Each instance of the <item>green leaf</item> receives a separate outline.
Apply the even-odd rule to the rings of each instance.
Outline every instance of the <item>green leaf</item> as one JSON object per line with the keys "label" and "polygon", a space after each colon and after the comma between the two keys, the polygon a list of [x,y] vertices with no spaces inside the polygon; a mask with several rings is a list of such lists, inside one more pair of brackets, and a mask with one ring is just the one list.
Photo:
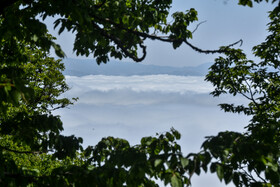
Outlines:
{"label": "green leaf", "polygon": [[173,174],[171,178],[171,186],[174,187],[182,187],[182,183],[180,179],[175,175],[177,174]]}
{"label": "green leaf", "polygon": [[184,167],[188,166],[189,162],[189,159],[185,158],[182,157],[180,160],[183,168],[186,168]]}
{"label": "green leaf", "polygon": [[239,186],[240,181],[239,176],[239,174],[235,172],[233,175],[233,183],[237,186]]}
{"label": "green leaf", "polygon": [[221,182],[224,177],[223,167],[221,165],[217,164],[216,172],[218,177],[220,180]]}
{"label": "green leaf", "polygon": [[156,167],[160,165],[163,161],[162,159],[156,159],[154,163],[155,168]]}
{"label": "green leaf", "polygon": [[173,128],[171,130],[176,139],[179,140],[181,138],[181,134],[176,130]]}
{"label": "green leaf", "polygon": [[61,47],[57,44],[53,43],[52,46],[54,48],[55,52],[58,57],[62,58],[66,56],[64,52],[62,51]]}
{"label": "green leaf", "polygon": [[212,173],[216,172],[217,166],[217,164],[216,163],[212,163],[210,167],[210,172]]}
{"label": "green leaf", "polygon": [[37,35],[33,35],[31,38],[31,40],[34,40],[32,41],[37,42],[39,38],[38,37]]}

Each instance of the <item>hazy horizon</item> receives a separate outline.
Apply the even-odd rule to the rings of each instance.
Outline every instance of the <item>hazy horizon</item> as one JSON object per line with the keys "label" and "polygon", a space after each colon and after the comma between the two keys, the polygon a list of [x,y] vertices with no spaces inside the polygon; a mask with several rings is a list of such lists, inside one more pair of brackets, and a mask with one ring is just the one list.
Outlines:
{"label": "hazy horizon", "polygon": [[[214,89],[211,84],[204,81],[204,76],[187,76],[165,75],[123,76],[95,75],[82,76],[80,77],[66,75],[66,80],[72,89],[64,95],[70,98],[75,97],[79,97],[78,101],[67,109],[57,110],[55,114],[61,115],[65,130],[63,133],[67,135],[75,134],[84,138],[84,145],[95,145],[103,137],[112,136],[127,139],[133,145],[138,144],[143,136],[154,136],[158,133],[166,132],[173,127],[178,130],[182,134],[182,138],[179,142],[182,147],[182,152],[186,155],[191,152],[198,152],[202,143],[206,136],[216,135],[220,131],[230,130],[241,132],[248,121],[248,119],[240,115],[225,113],[218,108],[217,104],[225,101],[236,102],[243,102],[240,97],[230,97],[214,98],[208,94]],[[211,186],[224,186],[216,176],[207,174],[198,177],[194,177],[193,184],[194,187]]]}

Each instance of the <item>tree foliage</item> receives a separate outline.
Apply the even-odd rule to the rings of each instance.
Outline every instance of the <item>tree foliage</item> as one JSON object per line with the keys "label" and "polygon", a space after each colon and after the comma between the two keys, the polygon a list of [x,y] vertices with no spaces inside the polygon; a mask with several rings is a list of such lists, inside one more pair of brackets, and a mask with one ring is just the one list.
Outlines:
{"label": "tree foliage", "polygon": [[226,104],[219,105],[225,112],[242,113],[251,117],[250,123],[245,127],[246,133],[226,132],[220,132],[217,136],[209,137],[202,147],[213,156],[215,161],[211,165],[212,171],[217,172],[219,178],[227,183],[232,180],[236,186],[244,185],[245,186],[278,186],[280,181],[279,154],[279,98],[279,79],[280,81],[279,72],[279,42],[280,14],[278,5],[269,14],[270,22],[268,25],[269,34],[264,42],[257,46],[253,47],[253,54],[261,60],[259,62],[255,62],[246,58],[246,55],[240,50],[232,50],[226,53],[226,57],[217,58],[214,64],[210,67],[210,71],[205,80],[212,82],[216,89],[211,93],[216,97],[222,94],[241,95],[248,100],[248,104],[244,105]]}
{"label": "tree foliage", "polygon": [[[279,158],[280,154],[279,115],[280,81],[279,77],[280,25],[280,6],[279,2],[269,14],[270,22],[268,26],[269,34],[264,42],[253,48],[254,55],[259,58],[259,62],[249,60],[242,50],[232,48],[236,43],[213,50],[203,50],[191,44],[192,33],[188,28],[190,24],[197,20],[197,12],[193,9],[172,14],[173,22],[167,22],[172,0],[121,0],[113,1],[99,0],[69,1],[37,0],[2,0],[0,4],[0,145],[0,186],[145,186],[158,186],[156,179],[172,186],[187,186],[191,184],[191,178],[194,174],[199,175],[202,171],[216,173],[219,179],[227,184],[232,182],[237,186],[279,186],[280,176]],[[53,26],[58,29],[59,34],[66,30],[74,32],[76,36],[73,48],[77,55],[94,56],[98,63],[107,62],[110,57],[121,59],[128,57],[137,62],[142,61],[146,55],[145,40],[149,39],[172,43],[174,49],[184,44],[199,52],[224,54],[210,67],[206,80],[212,83],[216,89],[211,93],[215,98],[223,94],[240,95],[247,99],[248,103],[239,104],[225,103],[219,105],[225,112],[240,113],[251,117],[250,123],[246,127],[244,133],[226,131],[206,138],[200,153],[191,153],[185,157],[181,152],[181,147],[176,143],[181,134],[174,129],[154,137],[144,137],[138,145],[132,146],[126,140],[110,137],[104,138],[95,146],[81,147],[82,139],[74,136],[64,136],[60,134],[63,129],[59,116],[53,116],[52,111],[72,104],[74,99],[62,98],[61,94],[69,89],[62,73],[64,67],[60,60],[49,57],[49,51],[52,46],[59,57],[66,56],[50,34],[42,20],[51,16],[57,16]],[[254,2],[259,4],[263,0],[239,0],[239,4],[252,7]],[[277,0],[264,0],[273,3]],[[137,54],[142,49],[142,55]]]}

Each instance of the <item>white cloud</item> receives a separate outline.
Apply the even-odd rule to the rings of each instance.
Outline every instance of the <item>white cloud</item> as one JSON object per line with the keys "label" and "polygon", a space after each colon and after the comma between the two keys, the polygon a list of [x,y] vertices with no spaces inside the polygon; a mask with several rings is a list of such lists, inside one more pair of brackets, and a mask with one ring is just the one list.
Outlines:
{"label": "white cloud", "polygon": [[86,88],[86,90],[95,90],[102,91],[106,92],[107,91],[128,89],[137,92],[144,92],[155,91],[167,93],[178,93],[183,94],[189,92],[203,93],[207,93],[213,88],[210,84],[204,81],[204,77],[188,76],[161,75],[134,76],[116,76],[94,75],[90,75],[88,76],[80,77],[70,76],[66,76],[68,83],[73,86],[73,91],[80,92],[85,92],[80,88]]}
{"label": "white cloud", "polygon": [[78,104],[103,105],[138,105],[151,105],[167,103],[194,103],[198,104],[202,102],[209,102],[209,92],[213,89],[210,84],[203,81],[204,77],[187,77],[181,76],[161,75],[139,76],[131,76],[127,77],[123,76],[109,76],[99,75],[95,76],[91,75],[82,77],[66,76],[68,84],[71,85],[72,89],[69,94],[79,96],[80,99]]}
{"label": "white cloud", "polygon": [[[117,76],[105,76],[101,75],[95,76],[90,76],[80,77],[66,76],[68,84],[73,88],[65,96],[72,97],[80,97],[79,101],[70,109],[64,109],[57,112],[61,116],[64,123],[65,130],[65,134],[75,134],[84,138],[85,145],[95,145],[102,137],[113,136],[127,139],[133,144],[139,143],[142,136],[153,136],[157,133],[168,131],[172,126],[183,134],[180,142],[184,154],[198,151],[205,136],[215,135],[220,131],[228,130],[241,131],[248,121],[245,117],[234,114],[227,114],[219,110],[217,104],[225,101],[236,102],[241,100],[237,97],[214,98],[208,94],[214,88],[208,83],[204,82],[204,77],[190,77],[163,75],[141,76],[131,76],[127,77]],[[219,183],[218,179],[214,176],[215,180]],[[197,184],[201,186],[198,179]],[[207,174],[206,178],[210,177]]]}
{"label": "white cloud", "polygon": [[[196,140],[194,141],[198,143],[191,143],[193,149],[198,149],[204,136],[216,134],[219,130],[241,130],[247,121],[247,118],[233,114],[227,114],[221,111],[217,105],[218,104],[225,101],[234,102],[241,100],[234,97],[235,101],[229,98],[217,99],[209,95],[209,92],[213,90],[212,86],[204,81],[204,77],[191,77],[162,75],[140,76],[131,76],[127,77],[121,76],[107,76],[99,75],[95,76],[94,75],[82,77],[66,76],[68,84],[73,88],[65,95],[69,97],[79,97],[78,101],[70,110],[66,109],[58,111],[65,123],[64,125],[66,129],[92,129],[86,132],[100,138],[111,135],[126,138],[135,143],[139,142],[141,137],[168,130],[173,126],[183,133],[183,138]],[[85,140],[89,143],[92,140]]]}

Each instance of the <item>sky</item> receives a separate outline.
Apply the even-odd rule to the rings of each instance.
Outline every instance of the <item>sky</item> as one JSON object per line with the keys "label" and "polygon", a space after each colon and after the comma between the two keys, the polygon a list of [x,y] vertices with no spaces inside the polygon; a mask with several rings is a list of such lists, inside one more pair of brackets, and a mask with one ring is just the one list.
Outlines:
{"label": "sky", "polygon": [[[249,119],[241,115],[224,113],[216,104],[225,102],[234,103],[241,103],[245,101],[239,96],[233,98],[229,96],[214,99],[209,93],[214,90],[210,83],[205,82],[203,76],[185,76],[163,75],[131,76],[90,75],[82,77],[78,77],[67,75],[66,80],[72,89],[63,96],[70,97],[79,97],[79,101],[67,109],[59,110],[54,113],[61,116],[65,129],[64,134],[74,134],[84,138],[84,145],[95,145],[102,137],[113,136],[127,139],[133,145],[139,143],[142,136],[153,136],[157,133],[165,132],[173,127],[183,134],[180,142],[183,153],[197,152],[206,136],[215,135],[220,131],[230,130],[242,132]],[[175,0],[172,11],[183,11],[190,8],[195,8],[198,12],[199,21],[205,21],[194,34],[194,38],[191,43],[203,49],[216,49],[220,46],[230,44],[242,39],[244,43],[241,47],[246,53],[250,53],[252,47],[264,40],[266,35],[267,13],[272,8],[268,4],[262,3],[252,8],[238,6],[237,1],[211,0]],[[174,51],[171,45],[152,41],[148,41],[148,55],[142,63],[147,64],[181,67],[186,66],[195,66],[208,62],[213,62],[216,55],[206,55],[197,53],[187,46],[182,46]],[[202,174],[202,176],[193,178],[192,187],[199,187],[210,186],[221,187],[226,185],[220,182],[216,176]],[[56,38],[69,58],[82,58],[72,54],[73,35],[69,33],[64,33]],[[50,29],[52,20],[46,20]],[[195,22],[191,30],[197,26]],[[127,59],[123,61],[131,61]]]}
{"label": "sky", "polygon": [[[189,41],[198,47],[205,49],[217,49],[221,46],[228,45],[242,39],[244,44],[240,47],[245,50],[249,57],[254,58],[250,54],[253,46],[258,44],[265,39],[267,34],[266,25],[269,21],[267,17],[267,12],[272,9],[272,5],[265,3],[256,4],[253,8],[245,7],[237,5],[237,0],[174,0],[171,12],[187,10],[194,7],[198,12],[199,21],[190,26],[190,30],[194,29],[198,23],[205,21],[194,34],[193,39]],[[170,44],[148,40],[146,43],[148,47],[147,51],[148,51],[146,59],[141,63],[145,64],[149,64],[169,66],[195,66],[207,62],[213,62],[217,55],[210,55],[200,54],[192,50],[189,46],[183,45],[175,51]],[[73,34],[64,32],[58,37],[58,42],[66,53],[67,57],[72,58],[86,58],[84,57],[77,57],[72,51],[72,49],[74,38]],[[57,36],[57,30],[53,31],[52,23],[55,19],[48,19],[47,24],[50,31],[53,35]],[[132,61],[129,59],[124,59],[124,61]],[[88,57],[92,59],[92,55]]]}
{"label": "sky", "polygon": [[[240,103],[244,102],[241,97],[229,97],[213,98],[208,93],[213,90],[212,85],[204,81],[204,76],[186,76],[164,75],[128,76],[89,75],[81,77],[71,76],[67,75],[66,80],[72,89],[64,95],[69,98],[79,96],[79,101],[68,109],[59,110],[55,113],[60,115],[65,127],[64,135],[70,135],[75,134],[76,136],[83,137],[85,146],[90,145],[94,145],[104,137],[111,136],[123,138],[129,141],[131,145],[139,144],[142,137],[151,136],[168,131],[173,127],[181,133],[182,137],[179,143],[185,156],[189,153],[199,151],[200,147],[206,136],[217,135],[218,132],[227,130],[243,132],[246,125],[249,119],[241,115],[222,112],[217,105],[218,103],[229,102]],[[194,187],[215,186],[215,187],[224,186],[215,175],[203,175],[194,178],[192,182]]]}
{"label": "sky", "polygon": [[[237,5],[237,0],[224,1],[222,0],[175,0],[173,10],[176,11],[184,11],[185,9],[194,8],[198,11],[198,15],[199,21],[191,26],[195,28],[198,22],[207,21],[199,26],[198,30],[194,33],[193,38],[190,42],[196,46],[203,49],[217,49],[221,46],[228,45],[242,39],[244,44],[241,47],[247,54],[250,53],[253,46],[258,44],[264,40],[267,34],[266,25],[268,23],[267,12],[272,8],[266,3],[262,3],[251,8]],[[213,62],[218,55],[207,55],[198,53],[194,51],[187,46],[183,45],[178,49],[174,50],[170,45],[149,42],[148,49],[148,55],[144,63],[150,64],[180,66],[186,66],[191,65],[195,66],[202,63],[209,62]],[[253,58],[252,54],[250,57]]]}
{"label": "sky", "polygon": [[[208,94],[213,90],[212,84],[204,81],[204,76],[186,76],[164,75],[130,76],[117,76],[91,75],[80,77],[66,75],[66,79],[71,88],[64,96],[70,98],[78,96],[80,100],[68,109],[58,111],[69,131],[75,131],[82,136],[90,136],[84,141],[85,145],[91,145],[105,136],[109,136],[115,134],[120,137],[129,139],[132,144],[138,144],[142,136],[153,136],[155,133],[168,131],[172,126],[185,134],[186,142],[189,142],[188,149],[182,149],[189,152],[192,151],[198,151],[205,136],[214,135],[219,131],[224,130],[243,131],[243,128],[249,119],[241,115],[224,113],[217,106],[218,103],[229,102],[239,103],[246,102],[240,97],[234,97],[226,96],[219,98],[214,98]],[[107,125],[109,128],[102,127]],[[93,141],[92,135],[95,136]],[[198,141],[190,141],[193,139]],[[99,130],[103,131],[101,134]]]}

